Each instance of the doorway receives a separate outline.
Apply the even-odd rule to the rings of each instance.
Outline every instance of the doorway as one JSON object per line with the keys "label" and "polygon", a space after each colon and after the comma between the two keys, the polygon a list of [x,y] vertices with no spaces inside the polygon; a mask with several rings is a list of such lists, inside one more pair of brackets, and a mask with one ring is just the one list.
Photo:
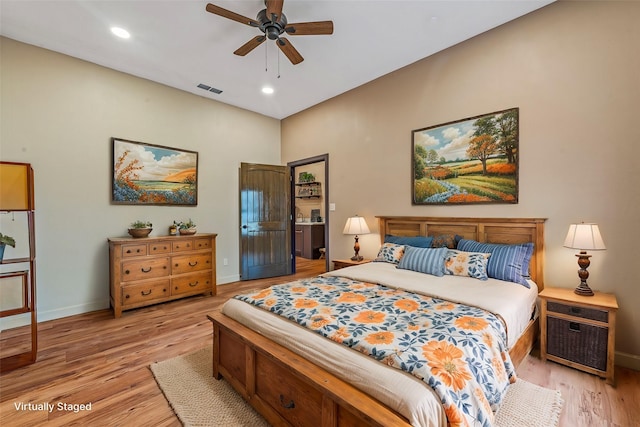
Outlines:
{"label": "doorway", "polygon": [[297,259],[306,262],[320,262],[324,261],[325,271],[329,271],[329,172],[329,154],[324,154],[287,163],[291,173],[291,254],[293,261],[292,272],[296,273]]}

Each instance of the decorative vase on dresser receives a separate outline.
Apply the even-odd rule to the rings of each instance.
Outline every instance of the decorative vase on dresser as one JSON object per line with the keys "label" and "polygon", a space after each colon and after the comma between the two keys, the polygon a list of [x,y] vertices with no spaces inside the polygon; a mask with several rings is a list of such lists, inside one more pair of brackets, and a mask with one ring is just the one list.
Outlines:
{"label": "decorative vase on dresser", "polygon": [[122,311],[200,294],[216,295],[216,260],[215,239],[217,234],[198,233],[198,235],[149,237],[144,239],[123,237],[108,239],[110,259],[110,301],[116,318],[121,317]]}

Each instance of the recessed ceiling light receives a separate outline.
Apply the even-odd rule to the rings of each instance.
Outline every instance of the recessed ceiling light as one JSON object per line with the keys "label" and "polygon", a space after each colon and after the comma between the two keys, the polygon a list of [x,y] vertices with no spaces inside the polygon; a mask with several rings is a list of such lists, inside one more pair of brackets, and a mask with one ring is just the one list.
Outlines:
{"label": "recessed ceiling light", "polygon": [[115,35],[121,38],[127,39],[130,38],[130,33],[126,30],[122,28],[118,27],[111,27],[111,32]]}
{"label": "recessed ceiling light", "polygon": [[274,89],[270,87],[263,87],[262,90],[263,93],[268,94],[272,94],[274,93]]}

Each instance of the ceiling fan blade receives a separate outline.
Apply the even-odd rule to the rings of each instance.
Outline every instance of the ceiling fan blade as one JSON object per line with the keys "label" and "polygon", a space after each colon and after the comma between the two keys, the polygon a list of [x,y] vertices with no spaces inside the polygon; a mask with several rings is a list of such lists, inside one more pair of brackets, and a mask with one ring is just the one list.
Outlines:
{"label": "ceiling fan blade", "polygon": [[333,21],[319,21],[317,22],[293,23],[289,24],[285,27],[285,31],[290,35],[328,35],[333,34]]}
{"label": "ceiling fan blade", "polygon": [[273,22],[278,21],[282,13],[283,3],[284,0],[265,0],[266,5],[267,17]]}
{"label": "ceiling fan blade", "polygon": [[233,20],[240,23],[254,27],[259,27],[260,23],[257,21],[220,7],[210,3],[206,5],[206,10],[211,13],[220,16]]}
{"label": "ceiling fan blade", "polygon": [[260,36],[257,36],[252,39],[236,50],[234,53],[239,56],[244,56],[246,55],[265,41],[266,37],[264,35]]}
{"label": "ceiling fan blade", "polygon": [[288,40],[285,38],[279,38],[276,43],[280,49],[284,54],[291,62],[291,63],[295,65],[303,61],[304,59]]}

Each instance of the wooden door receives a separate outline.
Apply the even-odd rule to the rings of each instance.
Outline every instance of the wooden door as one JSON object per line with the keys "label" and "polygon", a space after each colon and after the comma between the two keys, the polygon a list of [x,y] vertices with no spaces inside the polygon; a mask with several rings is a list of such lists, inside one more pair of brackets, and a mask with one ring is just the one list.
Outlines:
{"label": "wooden door", "polygon": [[283,166],[242,163],[240,171],[240,255],[241,279],[246,280],[292,274],[292,265],[290,243],[291,228],[290,211],[290,174],[288,166]]}

